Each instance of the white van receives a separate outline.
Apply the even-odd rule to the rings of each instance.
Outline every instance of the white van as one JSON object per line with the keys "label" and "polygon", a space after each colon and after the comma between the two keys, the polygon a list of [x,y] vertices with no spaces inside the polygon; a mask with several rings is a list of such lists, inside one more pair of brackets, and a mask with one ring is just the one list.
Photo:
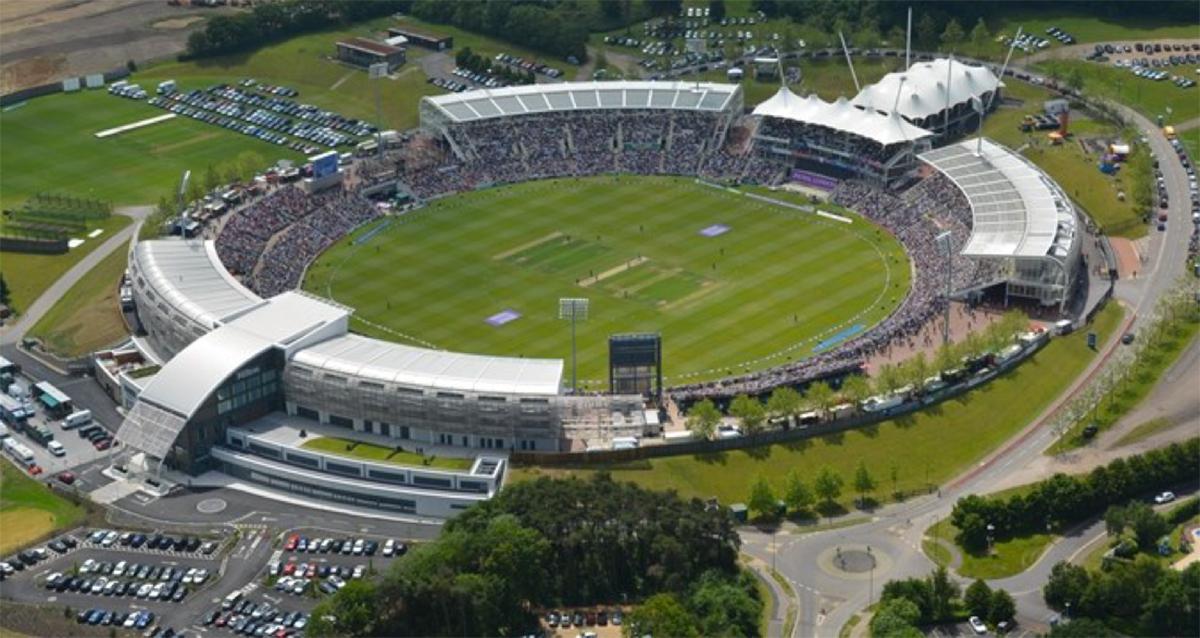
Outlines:
{"label": "white van", "polygon": [[5,439],[9,437],[9,433],[8,429],[6,425],[0,422],[0,439]]}
{"label": "white van", "polygon": [[227,610],[236,605],[243,595],[241,590],[235,590],[226,596],[222,604],[223,609]]}
{"label": "white van", "polygon": [[48,442],[46,447],[51,454],[57,457],[63,457],[67,454],[65,448],[58,440],[52,440]]}
{"label": "white van", "polygon": [[88,409],[83,409],[70,414],[63,420],[62,427],[63,430],[68,430],[88,424],[92,421],[92,413]]}
{"label": "white van", "polygon": [[614,437],[612,441],[612,449],[615,450],[634,449],[638,447],[639,443],[637,437]]}

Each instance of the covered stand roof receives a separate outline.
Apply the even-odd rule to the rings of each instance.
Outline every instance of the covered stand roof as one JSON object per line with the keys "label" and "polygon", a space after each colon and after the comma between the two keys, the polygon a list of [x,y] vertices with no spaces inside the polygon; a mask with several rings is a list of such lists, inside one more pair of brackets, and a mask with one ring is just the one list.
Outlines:
{"label": "covered stand roof", "polygon": [[1048,177],[1021,156],[985,138],[979,146],[981,153],[977,154],[977,140],[970,139],[925,153],[918,157],[947,176],[964,193],[970,204],[973,220],[971,236],[962,251],[963,255],[981,257],[1026,257],[1063,256],[1067,253],[1076,233],[1076,219],[1071,205]]}
{"label": "covered stand roof", "polygon": [[293,358],[295,362],[331,372],[388,383],[464,392],[533,395],[557,395],[560,389],[563,364],[561,359],[533,359],[489,356],[425,349],[348,334],[302,350]]}
{"label": "covered stand roof", "polygon": [[[874,84],[863,87],[851,102],[855,106],[883,113],[897,112],[908,120],[921,119],[940,112],[947,108],[993,91],[999,86],[1003,86],[999,79],[989,68],[981,66],[971,66],[958,61],[943,58],[914,64],[906,71],[890,73]],[[897,103],[897,91],[901,96]]]}
{"label": "covered stand roof", "polygon": [[452,122],[460,123],[502,117],[544,112],[604,109],[663,109],[720,112],[728,109],[742,88],[737,84],[681,82],[624,81],[521,85],[492,89],[482,89],[421,98],[424,104],[432,106]]}
{"label": "covered stand roof", "polygon": [[213,241],[200,241],[171,240],[138,242],[133,249],[132,256],[137,275],[146,279],[155,292],[179,313],[210,328],[217,326],[224,317],[261,303],[262,299],[239,282],[221,266]]}
{"label": "covered stand roof", "polygon": [[758,105],[752,112],[756,115],[773,117],[817,125],[863,137],[885,146],[896,143],[914,140],[931,136],[931,132],[913,125],[894,115],[885,115],[855,108],[843,97],[832,103],[826,102],[813,95],[801,98],[785,87],[781,87],[775,95]]}

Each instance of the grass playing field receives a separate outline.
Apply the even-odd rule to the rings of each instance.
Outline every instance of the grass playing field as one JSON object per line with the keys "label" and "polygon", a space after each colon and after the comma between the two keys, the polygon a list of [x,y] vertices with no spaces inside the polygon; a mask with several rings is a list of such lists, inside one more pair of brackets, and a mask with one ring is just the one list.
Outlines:
{"label": "grass playing field", "polygon": [[161,196],[173,193],[184,170],[192,170],[198,177],[208,165],[220,165],[246,150],[257,152],[271,163],[280,158],[298,159],[300,155],[288,149],[182,117],[104,139],[94,138],[95,132],[165,114],[162,110],[143,103],[110,95],[105,91],[88,91],[80,93],[52,95],[32,100],[19,107],[0,114],[0,174],[4,175],[0,203],[5,208],[14,208],[30,196],[40,192],[54,192],[107,200],[117,204],[154,204]]}
{"label": "grass playing field", "polygon": [[[311,267],[304,288],[356,308],[356,329],[376,336],[454,350],[531,357],[570,357],[570,327],[556,318],[559,297],[588,297],[591,301],[590,318],[578,326],[579,378],[606,385],[607,336],[615,332],[662,331],[665,375],[673,383],[714,378],[811,356],[815,343],[853,325],[867,329],[892,311],[908,291],[910,266],[897,240],[855,215],[850,225],[767,204],[681,178],[602,178],[533,182],[456,196],[397,220],[362,244],[353,243],[367,228],[336,244]],[[497,327],[485,320],[508,309],[521,316]],[[729,231],[711,238],[699,231],[723,223]]]}
{"label": "grass playing field", "polygon": [[400,465],[420,467],[426,466],[436,469],[469,470],[474,460],[465,458],[426,456],[393,448],[334,437],[320,437],[306,441],[301,447],[338,455],[365,460],[378,461]]}

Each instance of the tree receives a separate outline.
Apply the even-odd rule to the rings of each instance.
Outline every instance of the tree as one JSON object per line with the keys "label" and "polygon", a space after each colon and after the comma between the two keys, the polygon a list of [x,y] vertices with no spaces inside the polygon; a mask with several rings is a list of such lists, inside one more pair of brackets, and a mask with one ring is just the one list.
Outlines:
{"label": "tree", "polygon": [[708,7],[709,7],[709,19],[718,23],[726,16],[726,9],[724,0],[710,0]]}
{"label": "tree", "polygon": [[1104,638],[1115,637],[1120,635],[1107,627],[1103,622],[1090,618],[1073,618],[1070,622],[1060,623],[1052,627],[1048,635],[1049,638]]}
{"label": "tree", "polygon": [[860,496],[860,503],[865,503],[866,495],[873,492],[877,485],[875,480],[868,471],[864,461],[860,459],[855,472],[854,483],[855,488]]}
{"label": "tree", "polygon": [[770,484],[763,476],[759,476],[752,486],[750,496],[747,504],[752,513],[762,518],[774,518],[778,510],[778,500]]}
{"label": "tree", "polygon": [[941,41],[944,46],[951,49],[964,41],[965,34],[963,29],[956,19],[951,18],[941,36]]}
{"label": "tree", "polygon": [[1156,547],[1158,540],[1168,533],[1171,527],[1164,518],[1144,503],[1136,501],[1125,509],[1126,522],[1136,536],[1138,547],[1143,551],[1151,551]]}
{"label": "tree", "polygon": [[800,393],[794,389],[788,386],[780,386],[773,390],[767,402],[767,411],[773,418],[786,417],[790,419],[799,413],[802,403],[802,399]]}
{"label": "tree", "polygon": [[888,363],[881,365],[876,376],[875,381],[876,389],[882,394],[888,394],[900,387],[903,383],[900,369],[895,365]]}
{"label": "tree", "polygon": [[871,388],[867,378],[861,375],[855,374],[847,377],[843,382],[840,391],[840,395],[847,401],[856,404],[860,403],[871,395]]}
{"label": "tree", "polygon": [[921,616],[917,604],[905,597],[893,597],[883,601],[871,620],[870,627],[871,636],[879,638],[914,638],[925,635],[916,628]]}
{"label": "tree", "polygon": [[804,396],[810,405],[824,416],[833,404],[835,393],[828,383],[822,381],[818,381],[809,386]]}
{"label": "tree", "polygon": [[959,596],[959,587],[949,576],[945,567],[938,567],[929,577],[932,618],[935,622],[942,622],[952,618],[954,611],[954,599]]}
{"label": "tree", "polygon": [[744,394],[739,394],[731,403],[729,413],[739,420],[745,434],[752,435],[760,433],[765,425],[766,412],[761,402]]}
{"label": "tree", "polygon": [[723,416],[710,399],[705,399],[693,405],[688,411],[686,423],[688,428],[698,440],[706,440],[711,438]]}
{"label": "tree", "polygon": [[4,277],[3,273],[0,273],[0,304],[8,304],[10,300],[11,291]]}
{"label": "tree", "polygon": [[817,496],[825,503],[832,505],[840,495],[843,484],[843,478],[828,466],[822,466],[814,480],[814,490]]}
{"label": "tree", "polygon": [[337,596],[327,598],[312,611],[309,634],[317,636],[365,635],[371,632],[378,613],[376,605],[376,587],[371,580],[351,580],[339,591]]}
{"label": "tree", "polygon": [[993,624],[998,624],[1002,622],[1010,622],[1016,614],[1016,606],[1013,598],[1005,589],[997,589],[992,593],[990,606],[987,612],[986,618]]}
{"label": "tree", "polygon": [[928,47],[932,47],[936,45],[937,41],[937,32],[938,28],[936,20],[928,13],[924,13],[918,21],[915,27],[915,33],[917,41],[921,46]]}
{"label": "tree", "polygon": [[970,34],[970,40],[975,47],[977,54],[982,52],[984,48],[991,41],[991,34],[983,18],[980,16]]}
{"label": "tree", "polygon": [[977,579],[967,588],[964,594],[963,602],[971,614],[983,618],[987,618],[991,609],[993,592],[986,582],[981,579]]}
{"label": "tree", "polygon": [[203,186],[206,194],[215,191],[221,184],[221,178],[216,168],[210,163],[206,168],[203,177]]}
{"label": "tree", "polygon": [[626,638],[648,634],[686,638],[698,636],[699,632],[692,615],[684,606],[676,595],[669,593],[662,593],[650,597],[640,605],[631,610],[622,628],[622,633]]}
{"label": "tree", "polygon": [[1068,604],[1077,609],[1090,583],[1090,576],[1085,568],[1062,561],[1054,566],[1043,589],[1043,596],[1047,605],[1058,610],[1064,610]]}
{"label": "tree", "polygon": [[958,366],[958,358],[954,344],[947,343],[940,346],[935,353],[934,362],[934,367],[939,373],[948,371]]}
{"label": "tree", "polygon": [[811,491],[802,479],[796,470],[792,468],[787,475],[784,500],[790,511],[794,513],[806,511],[814,503],[814,497]]}

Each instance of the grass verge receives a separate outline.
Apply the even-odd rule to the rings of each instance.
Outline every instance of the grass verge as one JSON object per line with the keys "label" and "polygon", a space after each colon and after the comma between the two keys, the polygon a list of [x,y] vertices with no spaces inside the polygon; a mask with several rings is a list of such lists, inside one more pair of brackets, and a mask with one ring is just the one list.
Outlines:
{"label": "grass verge", "polygon": [[0,555],[7,555],[56,530],[70,527],[82,521],[86,514],[85,509],[57,495],[43,484],[27,476],[20,470],[8,462],[0,462],[0,530]]}
{"label": "grass verge", "polygon": [[303,448],[357,459],[383,462],[392,464],[455,470],[465,470],[471,467],[473,460],[464,458],[426,456],[393,448],[334,437],[321,437],[306,441],[302,446]]}
{"label": "grass verge", "polygon": [[[1056,536],[1048,534],[1034,534],[1027,536],[1001,540],[992,544],[992,554],[968,552],[959,547],[963,560],[957,572],[965,578],[989,580],[1008,577],[1024,571],[1036,563]],[[939,538],[952,541],[958,531],[949,520],[943,520],[930,528],[929,532],[933,532]],[[927,555],[938,563],[936,558],[926,550]],[[945,547],[939,550],[945,552]]]}
{"label": "grass verge", "polygon": [[1112,448],[1117,448],[1129,445],[1138,442],[1169,429],[1175,425],[1173,421],[1164,417],[1159,417],[1140,424],[1132,429],[1124,435],[1113,444]]}
{"label": "grass verge", "polygon": [[1158,383],[1166,369],[1170,367],[1200,332],[1200,312],[1193,312],[1173,322],[1165,322],[1160,336],[1152,340],[1115,390],[1108,392],[1103,400],[1091,412],[1072,426],[1062,437],[1046,450],[1047,455],[1059,454],[1085,445],[1091,440],[1084,436],[1083,430],[1090,424],[1096,425],[1100,431],[1107,429],[1144,400]]}
{"label": "grass verge", "polygon": [[62,255],[44,255],[10,252],[0,253],[0,271],[10,289],[10,299],[12,307],[19,313],[26,309],[55,281],[82,259],[111,237],[133,221],[130,217],[115,214],[92,229],[98,228],[103,230],[102,234],[94,239],[88,239],[80,246]]}
{"label": "grass verge", "polygon": [[[783,491],[785,475],[794,468],[810,486],[817,471],[825,464],[849,482],[860,459],[886,490],[912,494],[948,480],[972,466],[1039,415],[1084,369],[1096,354],[1086,346],[1086,329],[1063,338],[1056,339],[1019,368],[975,391],[916,414],[848,432],[788,443],[713,454],[675,456],[632,462],[570,467],[517,467],[511,471],[511,480],[525,480],[545,475],[556,476],[608,471],[614,479],[632,481],[646,488],[677,491],[682,497],[716,497],[725,504],[743,501],[749,497],[750,485],[761,475],[769,481],[778,494]],[[1103,344],[1119,325],[1124,311],[1110,303],[1098,316],[1092,327]],[[890,469],[895,464],[897,485],[890,484]],[[842,502],[849,505],[854,495],[846,493]]]}
{"label": "grass verge", "polygon": [[30,330],[29,336],[40,338],[47,349],[63,357],[74,358],[114,343],[126,334],[126,327],[120,309],[118,285],[126,267],[127,257],[126,247],[122,244],[70,288]]}

